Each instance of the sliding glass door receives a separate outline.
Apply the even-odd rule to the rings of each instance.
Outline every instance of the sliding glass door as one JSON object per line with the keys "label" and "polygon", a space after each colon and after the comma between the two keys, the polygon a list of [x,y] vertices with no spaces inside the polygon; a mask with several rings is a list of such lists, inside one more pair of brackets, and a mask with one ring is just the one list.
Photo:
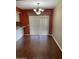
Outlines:
{"label": "sliding glass door", "polygon": [[29,20],[30,28],[30,35],[48,35],[49,31],[49,16],[29,16]]}

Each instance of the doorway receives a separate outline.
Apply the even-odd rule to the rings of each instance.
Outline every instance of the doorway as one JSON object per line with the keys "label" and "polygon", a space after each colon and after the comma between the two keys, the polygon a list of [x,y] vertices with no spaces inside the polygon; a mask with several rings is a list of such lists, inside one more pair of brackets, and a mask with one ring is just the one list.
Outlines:
{"label": "doorway", "polygon": [[45,15],[47,16],[43,15],[45,16],[29,16],[29,20],[30,28],[30,35],[48,35],[49,33],[49,16]]}

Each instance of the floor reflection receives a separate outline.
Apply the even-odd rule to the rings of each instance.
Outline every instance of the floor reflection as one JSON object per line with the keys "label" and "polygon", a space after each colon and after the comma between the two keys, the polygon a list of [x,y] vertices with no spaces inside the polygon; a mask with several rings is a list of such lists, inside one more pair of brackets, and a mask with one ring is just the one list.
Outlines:
{"label": "floor reflection", "polygon": [[43,35],[33,35],[29,36],[30,35],[26,36],[25,36],[16,43],[17,47],[16,45],[16,57],[24,57],[28,59],[61,59],[62,55],[61,57],[61,52],[57,45],[56,44],[51,36]]}

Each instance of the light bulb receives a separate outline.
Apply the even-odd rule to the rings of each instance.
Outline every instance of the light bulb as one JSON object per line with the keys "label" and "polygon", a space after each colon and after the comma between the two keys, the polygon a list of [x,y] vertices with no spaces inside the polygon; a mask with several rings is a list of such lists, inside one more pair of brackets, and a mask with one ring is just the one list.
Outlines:
{"label": "light bulb", "polygon": [[43,12],[44,12],[44,9],[40,10]]}
{"label": "light bulb", "polygon": [[40,15],[42,13],[39,11],[35,13],[38,15]]}
{"label": "light bulb", "polygon": [[32,10],[36,12],[38,10],[34,9]]}
{"label": "light bulb", "polygon": [[39,12],[40,11],[44,12],[44,9],[39,8]]}
{"label": "light bulb", "polygon": [[40,11],[43,9],[39,8],[39,12]]}

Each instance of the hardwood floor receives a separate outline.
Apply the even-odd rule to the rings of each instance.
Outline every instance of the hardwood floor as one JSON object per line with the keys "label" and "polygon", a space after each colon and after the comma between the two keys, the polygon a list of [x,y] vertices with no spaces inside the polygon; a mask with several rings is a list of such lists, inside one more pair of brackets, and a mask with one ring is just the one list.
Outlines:
{"label": "hardwood floor", "polygon": [[43,35],[39,36],[40,35],[35,36],[35,35],[30,36],[28,35],[29,36],[25,35],[23,38],[16,42],[16,58],[20,58],[21,59],[21,58],[28,59],[62,59],[62,53],[56,44],[53,38],[51,37],[53,36],[47,36]]}

